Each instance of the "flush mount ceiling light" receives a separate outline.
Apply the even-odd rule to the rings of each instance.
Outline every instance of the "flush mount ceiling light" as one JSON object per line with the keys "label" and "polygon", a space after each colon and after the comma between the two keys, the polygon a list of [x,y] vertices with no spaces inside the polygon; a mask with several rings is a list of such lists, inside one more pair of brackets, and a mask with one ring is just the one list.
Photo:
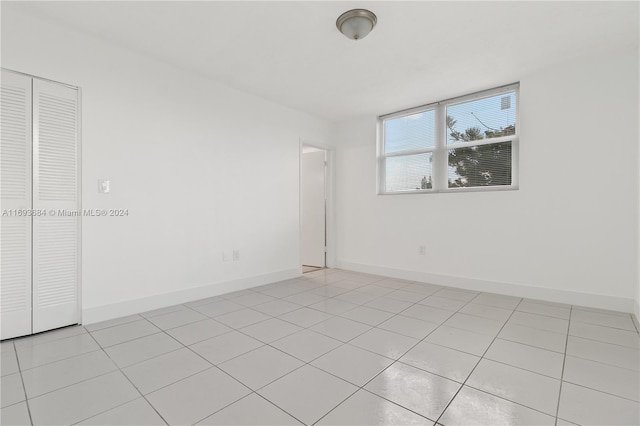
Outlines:
{"label": "flush mount ceiling light", "polygon": [[361,39],[367,36],[375,26],[377,22],[377,18],[375,14],[368,10],[362,9],[354,9],[346,12],[339,16],[336,22],[337,29],[350,39],[355,40]]}

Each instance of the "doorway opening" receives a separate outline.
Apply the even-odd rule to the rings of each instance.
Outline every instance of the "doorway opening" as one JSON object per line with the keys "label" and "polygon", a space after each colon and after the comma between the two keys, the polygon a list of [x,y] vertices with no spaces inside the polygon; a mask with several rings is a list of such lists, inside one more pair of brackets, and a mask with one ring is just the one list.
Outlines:
{"label": "doorway opening", "polygon": [[303,274],[325,268],[327,264],[327,166],[328,154],[327,150],[303,143],[301,151],[301,209],[301,264]]}

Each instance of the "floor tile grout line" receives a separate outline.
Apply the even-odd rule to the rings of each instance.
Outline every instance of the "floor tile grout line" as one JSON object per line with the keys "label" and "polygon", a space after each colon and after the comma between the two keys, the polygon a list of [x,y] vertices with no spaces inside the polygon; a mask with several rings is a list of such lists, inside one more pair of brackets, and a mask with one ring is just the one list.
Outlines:
{"label": "floor tile grout line", "polygon": [[[540,409],[529,406],[520,402],[517,402],[501,396],[493,394],[487,391],[471,385],[465,384],[466,387],[473,389],[477,391],[491,396],[506,402],[526,408],[530,410],[535,411],[551,418],[555,420],[556,417],[552,414],[540,410]],[[554,379],[557,380],[559,379]]]}
{"label": "floor tile grout line", "polygon": [[204,316],[206,318],[203,318],[193,321],[182,324],[169,328],[162,328],[156,325],[156,327],[157,327],[164,331],[169,331],[173,330],[200,322],[208,320],[212,320],[218,324],[229,327],[219,321],[217,321],[212,317],[210,317],[190,307],[185,307],[188,309],[186,309]]}
{"label": "floor tile grout line", "polygon": [[[257,350],[267,346],[277,351],[295,359],[303,363],[303,364],[262,386],[256,390],[261,389],[291,373],[306,365],[310,365],[310,363],[332,351],[344,345],[345,343],[336,339],[331,339],[338,341],[340,345],[320,355],[308,362],[289,353],[277,347],[270,345],[280,339],[278,339],[269,343],[265,343],[253,337],[241,332],[240,330],[235,330],[241,333],[258,341],[264,345],[253,349],[228,360],[222,362],[217,365],[225,363],[241,356]],[[298,332],[295,332],[287,336],[281,338],[284,339]],[[324,337],[330,337],[329,335]]]}
{"label": "floor tile grout line", "polygon": [[636,336],[637,338],[639,333],[634,330],[630,330],[622,328],[613,327],[606,325],[587,322],[574,319],[571,320],[573,324],[578,324],[605,329],[605,331],[615,331],[619,332],[632,334]]}
{"label": "floor tile grout line", "polygon": [[334,406],[327,412],[318,419],[312,422],[311,426],[315,425],[341,405],[362,389],[363,388],[356,388],[356,390],[351,393],[337,404]]}
{"label": "floor tile grout line", "polygon": [[[291,416],[298,420],[304,424],[305,423],[301,421],[296,417],[281,407],[258,392],[276,381],[281,379],[290,374],[302,368],[307,365],[304,362],[303,364],[269,382],[254,390],[240,380],[221,368],[216,366],[219,370],[251,391],[251,392],[244,397],[248,396],[253,393],[261,397]],[[227,405],[227,407],[238,401],[244,398],[243,397]],[[205,417],[205,418],[210,416],[222,410],[221,409]]]}
{"label": "floor tile grout line", "polygon": [[98,348],[93,350],[73,355],[68,356],[57,360],[55,361],[49,362],[25,369],[21,369],[20,371],[22,372],[26,372],[43,367],[51,366],[51,365],[62,362],[70,360],[70,359],[88,355],[91,354],[101,351],[102,347],[98,347]]}
{"label": "floor tile grout line", "polygon": [[430,421],[434,421],[433,420],[407,407],[401,405],[393,401],[374,393],[363,387],[360,387],[337,405],[330,410],[326,413],[319,419],[312,424],[315,425],[319,422],[326,417],[340,406],[346,402],[358,392],[365,392],[384,400],[394,405],[399,407],[404,410],[406,410],[420,417]]}
{"label": "floor tile grout line", "polygon": [[[158,411],[150,402],[146,397],[140,390],[133,382],[124,372],[111,357],[100,344],[94,336],[91,336],[94,340],[100,347],[102,350],[111,361],[120,373],[132,386],[149,405],[164,422],[169,426],[169,423]],[[118,407],[113,407],[109,409],[94,415],[83,420],[91,418],[104,413]],[[126,403],[133,401],[132,400]]]}
{"label": "floor tile grout line", "polygon": [[[382,373],[387,370],[394,365],[399,362],[405,364],[399,361],[403,357],[410,351],[422,342],[431,334],[436,331],[440,327],[437,327],[426,335],[423,339],[415,339],[419,341],[413,345],[398,357],[396,358],[388,358],[393,360],[393,362],[372,377],[366,382],[361,386],[360,385],[359,390],[362,389],[368,391],[365,387],[367,385]],[[403,408],[413,412],[433,422],[433,420],[410,409],[406,407],[388,399],[376,394],[375,395],[390,402],[400,406]],[[338,404],[340,405],[345,402],[348,398]],[[451,314],[448,318],[454,315],[457,311]],[[349,398],[354,395],[357,391],[349,396]],[[376,354],[381,355],[369,350],[368,351]],[[410,308],[410,306],[405,309],[405,310]],[[359,349],[368,350],[363,348]],[[433,374],[432,372],[428,374]],[[329,414],[328,412],[325,416]],[[355,338],[350,340],[354,340]],[[334,409],[338,407],[336,406]],[[418,303],[413,303],[416,304]],[[346,379],[341,379],[344,380]]]}
{"label": "floor tile grout line", "polygon": [[[213,315],[208,315],[196,310],[197,307],[191,308],[189,309],[192,309],[206,316],[210,319],[214,319],[215,320],[215,318],[224,316],[228,314],[231,314],[235,312],[238,312],[248,308],[242,307],[241,305],[238,306],[241,306],[239,309],[235,309],[231,311],[221,313],[211,316]],[[224,325],[227,325],[218,320],[216,320],[218,322]]]}
{"label": "floor tile grout line", "polygon": [[[393,314],[388,318],[375,324],[368,323],[349,317],[343,315],[359,308],[354,308],[353,310],[349,311],[347,311],[337,316],[341,318],[356,322],[360,324],[366,325],[372,327],[376,327],[385,322],[389,320],[395,316]],[[391,314],[390,312],[383,311],[377,310],[386,314]],[[358,306],[361,308],[366,306],[362,305],[364,306]],[[378,310],[374,308],[373,308],[369,308],[371,309]]]}
{"label": "floor tile grout line", "polygon": [[[185,348],[185,346],[181,344],[183,346],[161,353],[139,361],[134,362],[134,363],[122,366],[118,365],[104,349],[103,350],[120,370],[124,370],[138,365],[147,361],[153,360],[158,358],[178,351]],[[155,333],[158,334],[163,334],[161,333]],[[149,336],[144,336],[143,338]]]}
{"label": "floor tile grout line", "polygon": [[[245,395],[238,399],[233,401],[225,406],[206,416],[193,423],[193,425],[197,425],[204,420],[220,412],[246,398],[252,395],[255,395],[263,399],[270,404],[273,405],[285,413],[299,422],[304,425],[304,423],[299,419],[273,402],[269,400],[260,394],[256,391],[255,391],[250,388],[248,388],[251,392]],[[243,386],[248,387],[244,383]]]}
{"label": "floor tile grout line", "polygon": [[105,376],[112,373],[117,372],[117,368],[114,369],[107,372],[101,373],[91,377],[87,378],[81,380],[58,388],[38,395],[27,399],[32,400],[38,399],[44,396],[79,384],[84,383],[93,379]]}
{"label": "floor tile grout line", "polygon": [[573,310],[578,311],[584,314],[592,314],[609,317],[620,318],[627,318],[633,320],[629,317],[633,314],[630,312],[621,311],[607,310],[598,308],[594,308],[580,305],[569,305],[573,307]]}
{"label": "floor tile grout line", "polygon": [[[572,334],[569,331],[568,335],[571,337],[587,340],[595,342],[623,348],[639,351],[640,353],[640,346],[636,347],[629,346],[597,339],[597,338],[592,337],[588,337]],[[636,340],[640,341],[640,338]]]}
{"label": "floor tile grout line", "polygon": [[[343,343],[347,343],[333,337],[312,329],[312,327],[324,322],[328,321],[337,317],[344,318],[339,315],[323,311],[307,306],[301,306],[300,308],[281,315],[276,317],[272,317],[289,323],[302,328],[304,330],[308,330],[339,341]],[[303,308],[307,308],[326,315],[331,315],[331,317],[317,322],[306,327],[300,325],[292,322],[285,319],[280,318],[280,316],[303,309]],[[233,329],[239,332],[259,341],[261,341],[254,337],[241,332],[240,330],[249,326],[257,324],[262,321],[260,321],[257,323],[251,324],[244,327]],[[298,332],[302,331],[302,329],[290,334],[290,335],[274,340],[274,342],[281,339],[289,336]],[[371,328],[373,326],[367,325],[369,324],[359,323],[365,325]],[[370,330],[368,330],[361,333],[362,334]]]}
{"label": "floor tile grout line", "polygon": [[[195,374],[199,374],[210,370],[215,369],[224,374],[228,376],[233,380],[237,382],[242,386],[246,388],[250,392],[234,400],[228,404],[212,413],[208,414],[204,417],[190,424],[194,425],[209,417],[222,410],[232,405],[250,395],[255,391],[225,371],[221,369],[214,364],[212,367]],[[188,378],[188,377],[179,381],[179,382]]]}
{"label": "floor tile grout line", "polygon": [[[86,325],[88,326],[82,325],[81,325],[87,332],[91,333],[109,329],[112,328],[129,324],[133,322],[141,320],[146,318],[143,317],[139,314],[131,314],[133,315],[129,315],[126,317],[137,315],[135,316],[139,316],[139,318],[129,321],[122,323],[108,326],[93,330],[90,330],[86,327],[95,324],[100,324],[98,323],[94,323]],[[100,321],[102,322],[113,321],[111,320],[106,320],[104,321]],[[117,319],[119,318],[115,318],[113,320]]]}
{"label": "floor tile grout line", "polygon": [[[456,311],[450,311],[452,314],[440,323],[438,325],[434,330],[430,331],[427,335],[420,339],[414,338],[409,336],[405,336],[414,339],[419,341],[411,347],[396,360],[398,360],[408,352],[427,338],[431,334],[434,332],[454,315],[461,309],[472,301],[467,302],[461,307]],[[409,309],[413,306],[420,303],[416,302],[403,310],[397,313],[387,312],[389,311],[383,311],[393,315],[386,320],[387,322],[396,316],[400,315],[404,312]],[[364,332],[344,343],[349,343],[354,340],[358,337],[372,330],[368,330]],[[378,329],[390,332],[404,336],[403,335],[394,331],[391,331],[379,328],[377,326],[369,326],[372,328],[378,328]],[[368,349],[359,347],[360,346],[352,345],[362,349],[363,349],[375,354],[380,355]],[[433,293],[425,297],[425,298],[430,297]],[[385,296],[380,296],[383,297]],[[423,300],[425,299],[420,299]],[[427,320],[422,320],[425,321]],[[469,330],[464,330],[467,331]]]}
{"label": "floor tile grout line", "polygon": [[[578,305],[570,305],[565,309],[569,309],[572,314],[574,311],[581,312],[587,314],[593,314],[600,315],[606,317],[619,319],[623,319],[627,318],[631,320],[632,323],[634,323],[634,330],[627,329],[590,321],[585,320],[573,319],[573,321],[604,327],[618,329],[637,333],[634,321],[631,317],[632,314],[621,311],[612,311],[613,313],[606,313],[598,312],[590,310],[584,310]],[[521,312],[540,315],[542,316],[559,319],[567,320],[570,318],[563,318],[558,316],[543,314],[538,312],[534,312],[526,311],[522,310]]]}
{"label": "floor tile grout line", "polygon": [[[74,334],[70,336],[61,337],[57,339],[49,340],[45,342],[35,343],[31,347],[35,347],[52,343],[59,342],[66,339],[73,339],[74,337],[78,337],[83,335],[89,333],[82,325],[76,324],[67,326],[70,328],[77,327],[83,328],[86,331],[83,333]],[[23,339],[28,340],[32,336],[39,336],[47,332],[46,332],[31,335],[27,336],[18,337],[17,339]],[[16,355],[19,350],[26,350],[22,349],[22,345],[18,346],[14,344]],[[15,339],[8,339],[13,341]],[[60,330],[59,328],[55,330]]]}
{"label": "floor tile grout line", "polygon": [[[563,378],[563,382],[586,389],[588,389],[600,393],[612,396],[613,397],[626,400],[634,403],[639,405],[640,410],[640,400],[635,400],[631,398],[600,389],[589,386],[571,381],[565,380]],[[638,371],[633,371],[636,375],[640,374]]]}
{"label": "floor tile grout line", "polygon": [[[92,419],[92,418],[106,413],[110,411],[124,406],[140,399],[146,399],[142,395],[138,397],[128,401],[124,402],[113,407],[102,411],[89,417],[84,418],[73,423],[71,423],[71,426],[77,425],[82,422]],[[160,416],[160,417],[165,423],[166,426],[170,425]],[[153,410],[157,413],[155,409]]]}
{"label": "floor tile grout line", "polygon": [[[565,332],[552,331],[547,329],[544,329],[530,325],[527,325],[515,323],[511,322],[510,324],[512,325],[526,328],[549,333],[560,335],[564,335],[562,336],[568,335],[568,330]],[[515,310],[514,313],[516,312]]]}
{"label": "floor tile grout line", "polygon": [[[28,368],[29,369],[23,369],[20,367],[19,358],[17,359],[20,373],[22,379],[22,371],[28,371],[33,370],[37,368],[48,366],[59,362],[63,362],[74,358],[91,354],[101,351],[104,352],[101,346],[96,342],[98,345],[97,349],[74,355],[69,356],[58,360]],[[84,382],[93,378],[100,377],[116,370],[112,370],[105,373],[102,373],[87,379],[84,379],[74,383],[67,385],[61,387],[29,398],[26,394],[26,388],[23,381],[23,388],[24,386],[26,400],[35,399],[47,394],[72,386],[76,384]],[[92,339],[95,343],[95,339],[91,336]]]}
{"label": "floor tile grout line", "polygon": [[538,315],[546,318],[550,318],[559,320],[563,320],[567,321],[569,319],[567,318],[563,318],[556,316],[543,314],[538,312],[534,312],[523,310],[516,310],[516,312],[517,312],[534,315]]}
{"label": "floor tile grout line", "polygon": [[[438,423],[444,414],[463,388],[465,387],[468,380],[472,375],[477,368],[480,363],[484,358],[487,352],[493,344],[498,337],[497,337],[504,328],[515,311],[523,299],[521,298],[520,300],[505,323],[503,325],[496,336],[486,348],[473,368],[469,373],[464,381],[460,387],[449,401],[436,420],[436,423]],[[509,402],[515,402],[514,400]],[[491,395],[493,394],[486,392]]]}
{"label": "floor tile grout line", "polygon": [[[402,364],[406,365],[399,360],[415,347],[421,343],[431,334],[436,331],[439,327],[439,326],[427,334],[424,338],[420,339],[415,339],[419,341],[405,351],[403,354],[396,358],[389,358],[383,355],[374,352],[365,348],[361,348],[357,346],[352,345],[361,349],[392,360],[391,364],[384,368],[372,377],[361,386],[360,385],[358,390],[357,390],[327,413],[320,419],[318,421],[327,416],[331,412],[346,401],[357,392],[360,390],[363,390],[371,393],[383,399],[401,407],[410,411],[418,415],[431,421],[433,420],[404,406],[399,404],[384,397],[369,391],[365,388],[368,384],[385,371],[387,370],[398,362]],[[454,311],[447,319],[454,315],[458,311]],[[356,336],[348,342],[350,342],[360,336]],[[417,302],[412,305],[406,308],[405,310],[416,304]],[[336,377],[332,372],[326,372],[333,375]],[[400,315],[400,313],[396,313],[394,316]],[[434,373],[426,372],[430,374]],[[390,318],[389,319],[393,318],[393,316]],[[339,379],[346,380],[341,378]]]}
{"label": "floor tile grout line", "polygon": [[[157,334],[159,334],[162,330],[158,328],[158,330],[147,334],[145,334],[138,336],[112,344],[111,344],[104,346],[100,345],[100,347],[105,349],[120,345],[121,344],[129,343],[136,340],[141,338],[146,337]],[[97,341],[96,337],[92,334],[94,333],[89,333],[93,339]]]}
{"label": "floor tile grout line", "polygon": [[[640,375],[640,370],[634,370],[629,368],[623,367],[622,367],[618,364],[609,363],[597,360],[595,360],[578,355],[574,354],[567,354],[568,357],[578,358],[579,359],[610,367],[612,367],[631,372],[634,374],[636,374]],[[574,336],[567,336],[570,337],[576,337]],[[632,348],[628,348],[626,349],[630,349]]]}
{"label": "floor tile grout line", "polygon": [[180,345],[183,347],[179,349],[185,348],[187,349],[195,355],[214,367],[216,367],[216,365],[211,362],[200,354],[195,351],[189,346],[185,345],[173,336],[168,333],[164,330],[162,332],[171,339],[175,341]]}
{"label": "floor tile grout line", "polygon": [[591,325],[593,326],[597,326],[605,328],[609,328],[615,330],[624,331],[633,333],[636,331],[618,327],[614,327],[606,325],[583,321],[572,319],[573,322]]}
{"label": "floor tile grout line", "polygon": [[[359,347],[351,344],[350,342],[354,340],[358,337],[368,332],[372,329],[377,327],[366,324],[370,327],[370,329],[352,338],[346,342],[343,342],[343,345],[335,348],[333,350],[315,358],[314,360],[310,361],[310,363],[323,356],[345,345],[349,344],[349,345],[357,348],[388,359],[393,362],[388,366],[384,368],[361,386],[356,385],[343,378],[336,375],[328,371],[326,371],[314,365],[311,365],[312,367],[317,368],[339,379],[358,387],[358,389],[345,399],[337,405],[331,410],[318,420],[319,421],[344,402],[360,390],[364,390],[370,392],[363,388],[372,380],[376,377],[381,373],[390,367],[397,362],[398,362],[399,358],[397,359],[390,358],[372,351],[368,349]],[[394,291],[398,290],[400,288],[397,288],[392,291],[383,295],[376,297],[378,299],[386,296]],[[401,313],[394,313],[386,311],[382,312],[392,313],[393,315],[385,321],[387,321]],[[414,302],[408,307],[404,309],[408,309],[418,302]],[[340,314],[332,314],[336,317],[340,316]],[[396,405],[399,405],[392,401],[388,401]],[[407,350],[407,352],[412,349],[415,345]],[[364,304],[358,306],[366,306]],[[405,352],[400,358],[406,354]],[[430,296],[428,294],[425,298]],[[376,308],[370,307],[373,309],[378,309]],[[425,417],[422,414],[421,417]],[[399,332],[395,334],[400,334]],[[349,311],[345,311],[344,313]],[[432,332],[436,330],[434,329]],[[416,345],[420,343],[418,342]],[[401,406],[402,408],[406,408]],[[355,309],[357,308],[352,308]],[[389,330],[384,330],[387,331]],[[415,339],[418,340],[420,339]],[[411,411],[413,410],[408,410]]]}
{"label": "floor tile grout line", "polygon": [[94,349],[84,352],[72,355],[66,356],[65,357],[41,364],[36,365],[32,367],[26,368],[21,368],[21,371],[29,371],[38,368],[51,365],[60,362],[76,357],[85,355],[99,351],[101,348],[99,347],[95,349]]}
{"label": "floor tile grout line", "polygon": [[[437,373],[432,372],[412,365],[407,363],[400,360],[400,358],[396,359],[390,358],[386,356],[373,352],[367,349],[345,343],[343,346],[348,345],[353,347],[387,359],[387,360],[392,361],[388,366],[382,369],[377,373],[362,386],[362,388],[377,376],[385,370],[397,363],[399,363],[409,367],[417,369],[422,371],[442,378],[451,381],[461,384],[463,383]],[[361,386],[348,380],[318,366],[312,364],[312,366],[321,370],[353,385],[359,387]],[[314,361],[323,356],[323,354],[312,361],[310,363]],[[326,355],[334,350],[326,353]],[[338,348],[333,349],[337,350]]]}
{"label": "floor tile grout line", "polygon": [[[518,366],[502,361],[496,360],[484,356],[479,359],[485,359],[489,361],[509,367],[515,368],[532,373],[552,379],[556,380],[560,380],[560,378],[551,376],[547,374],[541,373],[537,371],[532,370]],[[459,381],[448,378],[448,380]],[[415,368],[422,369],[419,367],[413,367]],[[460,352],[467,353],[467,352],[460,351]],[[430,373],[433,374],[438,374],[436,373]],[[427,371],[426,369],[422,371]],[[510,402],[515,402],[514,400]],[[473,355],[477,357],[477,355]],[[448,377],[442,376],[446,378]],[[472,355],[474,354],[469,354]],[[480,390],[482,389],[477,389]],[[487,391],[482,391],[485,392]],[[499,395],[494,395],[497,396]],[[507,398],[502,398],[505,399]]]}
{"label": "floor tile grout line", "polygon": [[14,402],[5,406],[0,408],[0,411],[10,407],[14,407],[21,404],[26,402],[26,400],[22,400],[20,401]]}
{"label": "floor tile grout line", "polygon": [[[211,320],[217,323],[231,329],[229,330],[214,336],[209,337],[211,338],[216,337],[220,335],[225,334],[233,330],[233,328],[229,327],[224,324],[219,322],[212,318],[208,317],[207,318],[175,327],[169,329],[165,329],[159,328],[159,332],[139,337],[132,340],[127,341],[106,347],[107,348],[113,348],[113,347],[132,342],[132,341],[147,337],[153,336],[161,333],[168,334],[168,332],[177,328],[194,324],[204,321]],[[185,346],[189,346],[204,341],[210,338],[207,338],[187,345],[179,341],[179,343]],[[172,336],[174,335],[169,335],[175,340],[179,340]]]}
{"label": "floor tile grout line", "polygon": [[[153,324],[157,327],[163,330],[171,330],[185,326],[199,322],[208,319],[212,319],[207,317],[206,316],[206,315],[199,313],[197,313],[204,316],[206,318],[200,318],[196,320],[187,322],[176,326],[172,326],[171,328],[164,328],[150,321]],[[190,308],[188,308],[184,310],[190,310]],[[196,313],[198,312],[194,311],[192,311]]]}
{"label": "floor tile grout line", "polygon": [[[345,342],[339,340],[323,334],[313,330],[311,330],[311,327],[327,320],[332,319],[330,318],[311,325],[312,326],[307,327],[303,327],[293,323],[283,320],[291,324],[296,325],[302,329],[298,330],[288,335],[284,336],[269,343],[266,343],[246,333],[241,331],[241,329],[260,323],[261,321],[240,328],[236,328],[230,327],[231,329],[229,332],[203,340],[204,341],[216,338],[224,334],[228,334],[232,332],[236,332],[246,336],[262,344],[260,346],[252,349],[237,355],[233,357],[218,363],[219,364],[230,361],[238,357],[246,354],[260,348],[264,346],[269,346],[277,350],[295,358],[303,362],[306,362],[292,355],[285,352],[278,348],[269,344],[276,341],[290,336],[294,334],[304,330],[308,330],[333,339],[338,341],[344,344]],[[274,317],[270,319],[277,318],[278,317]]]}
{"label": "floor tile grout line", "polygon": [[640,402],[639,400],[635,400],[628,397],[623,396],[609,392],[599,389],[588,386],[582,384],[576,383],[569,381],[563,380],[564,383],[568,383],[572,385],[586,389],[588,389],[599,393],[608,395],[616,398],[625,400],[636,404],[640,410]]}
{"label": "floor tile grout line", "polygon": [[558,354],[562,354],[564,352],[560,352],[556,350],[550,349],[546,347],[538,346],[534,344],[530,343],[526,343],[519,341],[503,336],[498,336],[499,339],[511,342],[511,343],[515,343],[543,350],[553,352]]}
{"label": "floor tile grout line", "polygon": [[[213,369],[214,368],[221,372],[248,389],[252,392],[249,393],[258,393],[252,389],[252,388],[245,384],[240,380],[218,366],[218,365],[214,364],[195,351],[191,348],[187,346],[183,345],[185,347],[190,350],[195,354],[203,359],[210,364],[211,364],[211,367],[184,378],[168,385],[167,385],[163,387],[167,387],[187,379],[188,378],[209,370]],[[258,349],[264,346],[268,346],[265,343],[264,345],[246,352],[228,360],[224,361],[225,362],[230,361],[230,360],[238,357]],[[306,364],[304,364],[293,370],[274,380],[278,380],[283,377],[304,366]],[[220,409],[223,409],[229,406],[249,395],[249,394],[245,395],[245,396],[238,399],[232,402],[226,406]],[[274,405],[280,409],[298,420],[295,416],[293,416],[274,403],[270,401],[268,402],[270,402]],[[216,413],[214,412],[199,420],[198,421],[198,422],[207,418]],[[233,331],[236,331],[241,333],[247,335],[244,333],[242,333],[238,330],[237,329],[233,329]],[[153,405],[148,401],[147,401],[153,408],[157,411]],[[264,387],[273,382],[273,381],[264,386],[262,387]],[[152,391],[155,392],[163,388]],[[178,343],[182,344],[182,343],[178,341]],[[276,348],[275,348],[273,349],[280,350]],[[169,336],[172,337],[173,339],[173,336]],[[221,410],[216,411],[217,412]],[[221,364],[223,363],[218,363]]]}
{"label": "floor tile grout line", "polygon": [[[3,345],[9,345],[13,348],[12,352],[16,352],[15,344],[15,340],[18,338],[11,338],[13,339],[8,339],[1,341],[0,342],[1,343],[0,347]],[[5,348],[4,350],[0,349],[0,355],[9,351],[11,351],[11,350],[12,349],[7,349]]]}
{"label": "floor tile grout line", "polygon": [[[416,344],[411,347],[406,351],[399,357],[395,359],[393,363],[379,373],[368,381],[368,382],[363,385],[363,388],[383,372],[394,365],[398,362],[405,364],[399,361],[402,357],[403,357],[409,352],[421,343],[425,341],[429,336],[437,330],[447,321],[457,313],[465,306],[472,302],[473,299],[477,298],[478,294],[468,301],[461,307],[456,311],[455,311],[437,327],[426,335],[426,336],[419,340]],[[464,382],[454,395],[449,403],[453,400],[459,391],[464,386]],[[448,406],[449,405],[447,405],[440,415],[435,421],[435,423],[437,423],[439,419],[444,412]],[[472,371],[467,378],[470,376],[473,371],[472,369]],[[437,293],[439,290],[434,293],[433,294]],[[432,295],[430,295],[426,297],[430,297]],[[406,309],[403,311],[402,312],[406,311]],[[409,309],[410,307],[406,308]],[[480,359],[478,362],[479,363]],[[429,373],[432,374],[434,373]],[[446,379],[449,380],[451,379]]]}
{"label": "floor tile grout line", "polygon": [[[561,374],[560,379],[560,384],[558,394],[557,404],[556,409],[556,413],[555,417],[556,417],[555,423],[557,426],[557,421],[559,414],[561,400],[562,390],[564,379],[564,373],[566,365],[567,353],[569,337],[569,331],[566,337]],[[569,324],[569,329],[570,329],[573,310],[572,306],[570,309]]]}
{"label": "floor tile grout line", "polygon": [[[25,341],[25,345],[37,346],[58,341],[69,338],[75,337],[84,334],[88,332],[83,325],[79,324],[70,324],[70,325],[61,327],[51,330],[41,332],[34,334],[16,337],[3,340],[2,342],[10,342],[14,343],[14,350],[17,352],[19,346],[16,343]],[[60,332],[64,330],[69,330],[76,327],[82,328],[86,332],[81,332],[79,333],[61,337],[53,338],[49,340],[42,342],[26,343],[30,340],[35,340],[39,337],[47,335],[47,333],[52,332]]]}
{"label": "floor tile grout line", "polygon": [[[295,326],[299,327],[299,329],[284,335],[278,337],[268,342],[266,342],[257,337],[251,335],[245,331],[243,332],[242,330],[251,326],[241,328],[236,330],[248,336],[265,344],[269,344],[285,339],[303,331],[307,331],[322,335],[324,336],[341,342],[340,340],[335,338],[331,336],[328,336],[311,329],[315,325],[320,324],[318,323],[313,325],[309,327],[302,327],[302,326],[287,322],[287,323]],[[282,320],[281,321],[285,322],[287,321]],[[256,325],[261,323],[251,325]]]}
{"label": "floor tile grout line", "polygon": [[33,425],[33,419],[30,406],[25,384],[22,372],[20,365],[20,360],[18,356],[17,349],[15,346],[15,342],[12,342],[14,350],[14,356],[15,356],[18,369],[20,376],[21,383],[24,396],[24,401],[27,408],[30,424]]}
{"label": "floor tile grout line", "polygon": [[636,330],[636,333],[640,335],[640,330],[639,326],[637,322],[637,319],[633,313],[630,313],[631,320]]}
{"label": "floor tile grout line", "polygon": [[[154,309],[152,310],[139,313],[137,314],[148,320],[165,315],[173,314],[189,309],[184,303],[178,303],[178,304],[166,306],[166,307]],[[157,312],[152,314],[148,314],[155,311],[167,311],[165,312]],[[185,302],[188,303],[190,302]]]}
{"label": "floor tile grout line", "polygon": [[[267,345],[262,342],[254,338],[251,338],[261,343],[261,345],[257,347],[248,350],[223,361],[219,362],[216,364],[208,360],[207,361],[213,365],[217,367],[218,365],[228,361],[230,361],[238,357],[246,354]],[[204,356],[200,354],[196,351],[192,349],[192,351],[199,355],[199,356],[204,358]],[[229,334],[232,332],[239,332],[235,329],[230,332],[224,334]],[[218,336],[217,336],[213,338],[220,337]]]}
{"label": "floor tile grout line", "polygon": [[571,304],[560,302],[547,301],[542,299],[536,299],[525,297],[523,297],[523,301],[526,303],[532,303],[538,305],[545,305],[550,307],[561,308],[567,308],[571,306]]}
{"label": "floor tile grout line", "polygon": [[[254,390],[239,379],[235,377],[225,370],[224,370],[216,365],[216,367],[226,374],[246,387],[254,393],[261,397],[278,408],[303,424],[305,423],[281,407],[258,392],[263,389],[275,382],[285,377],[306,366],[310,366],[319,370],[324,371],[310,364],[317,359],[338,348],[346,344],[343,342],[339,342],[342,344],[337,347],[320,355],[312,360],[308,362],[294,356],[276,347],[271,346],[268,342],[259,347],[246,352],[228,360],[224,361],[220,364],[227,362],[238,357],[254,351],[263,347],[268,346],[286,355],[294,358],[297,360],[302,362],[302,364],[290,371],[272,380],[258,388]],[[352,384],[344,379],[327,372],[329,374],[337,378],[350,384]],[[206,418],[220,411],[227,407],[224,407],[219,410],[205,417]],[[237,400],[226,406],[228,407],[230,405],[240,400]],[[246,334],[237,330],[235,330],[243,334]],[[248,336],[252,338],[252,336]]]}
{"label": "floor tile grout line", "polygon": [[[375,328],[389,332],[391,332],[402,335],[402,334],[387,330],[381,329],[376,326],[372,326],[368,324],[360,323],[361,324],[366,325],[371,328],[357,335],[350,339],[344,343],[348,343],[360,336],[371,331],[371,329]],[[382,311],[393,315],[386,320],[382,322],[388,321],[399,315],[407,309],[408,309],[416,303],[414,303],[401,311],[397,313],[386,311]],[[345,311],[340,314],[333,314],[326,312],[325,313],[333,315],[333,317],[339,317],[345,319],[350,320],[349,318],[345,318],[340,315],[352,310],[357,309],[357,307],[352,309]],[[325,322],[330,320],[334,318],[329,318],[329,319],[320,322]],[[358,322],[359,321],[351,320],[352,321]],[[364,304],[359,306],[365,306]],[[405,336],[411,338],[413,337]],[[375,309],[377,308],[372,308]],[[323,334],[325,333],[320,333]]]}
{"label": "floor tile grout line", "polygon": [[304,425],[305,423],[300,419],[295,416],[291,413],[281,407],[261,394],[258,394],[260,393],[254,391],[253,393],[267,402],[273,405]]}

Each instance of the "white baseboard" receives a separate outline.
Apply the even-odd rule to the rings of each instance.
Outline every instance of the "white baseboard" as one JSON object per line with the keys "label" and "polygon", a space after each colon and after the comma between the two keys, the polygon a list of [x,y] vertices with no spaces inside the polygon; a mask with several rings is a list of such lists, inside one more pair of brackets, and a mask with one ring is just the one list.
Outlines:
{"label": "white baseboard", "polygon": [[638,306],[636,300],[606,295],[577,292],[557,289],[536,287],[524,285],[499,282],[436,274],[363,264],[340,260],[337,264],[339,268],[353,271],[386,276],[394,278],[430,283],[463,289],[501,294],[505,295],[535,299],[547,301],[630,313],[634,312],[638,315]]}
{"label": "white baseboard", "polygon": [[294,268],[250,277],[215,283],[157,295],[110,304],[83,308],[82,313],[82,324],[90,324],[170,306],[215,296],[235,291],[285,280],[301,276],[301,268]]}

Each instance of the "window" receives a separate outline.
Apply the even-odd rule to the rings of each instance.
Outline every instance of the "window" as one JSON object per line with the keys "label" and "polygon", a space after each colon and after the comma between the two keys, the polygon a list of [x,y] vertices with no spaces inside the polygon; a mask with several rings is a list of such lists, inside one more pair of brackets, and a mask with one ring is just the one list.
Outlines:
{"label": "window", "polygon": [[518,83],[499,88],[386,115],[379,117],[379,194],[448,192],[507,189],[517,189],[518,117],[517,113]]}

